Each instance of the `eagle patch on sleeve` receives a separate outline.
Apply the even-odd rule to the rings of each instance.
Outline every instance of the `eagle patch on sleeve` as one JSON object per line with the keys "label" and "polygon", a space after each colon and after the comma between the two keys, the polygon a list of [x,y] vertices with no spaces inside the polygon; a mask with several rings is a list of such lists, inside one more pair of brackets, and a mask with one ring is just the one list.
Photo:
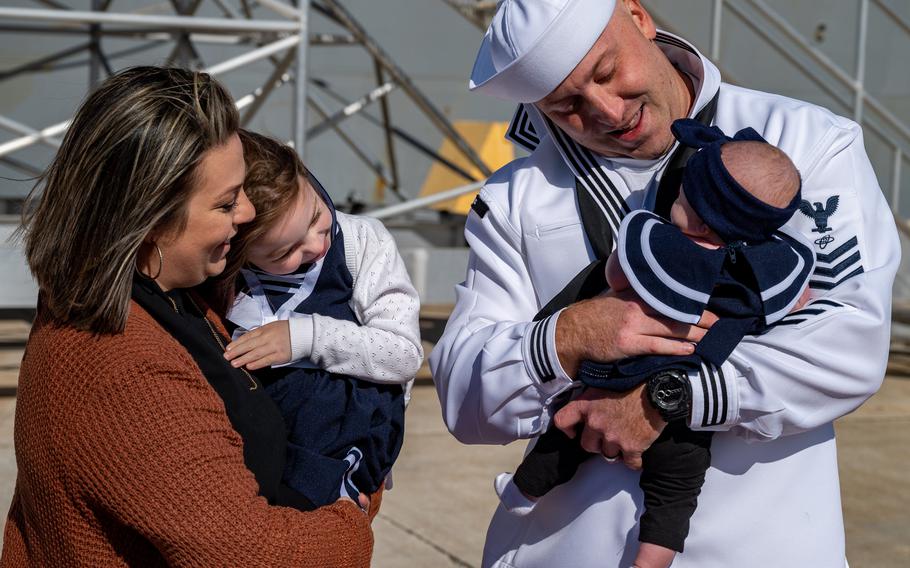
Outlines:
{"label": "eagle patch on sleeve", "polygon": [[848,233],[845,242],[838,230],[847,228],[831,225],[831,219],[839,211],[841,195],[830,195],[823,204],[819,201],[813,202],[802,200],[798,210],[815,223],[810,232],[819,234],[812,243],[816,246],[816,267],[810,281],[810,287],[819,290],[831,290],[841,283],[864,272],[857,235]]}
{"label": "eagle patch on sleeve", "polygon": [[813,204],[806,200],[802,200],[799,206],[799,210],[808,217],[814,220],[816,227],[812,229],[812,232],[825,233],[833,230],[828,224],[828,220],[837,210],[839,203],[839,195],[833,195],[827,199],[824,208],[820,201]]}

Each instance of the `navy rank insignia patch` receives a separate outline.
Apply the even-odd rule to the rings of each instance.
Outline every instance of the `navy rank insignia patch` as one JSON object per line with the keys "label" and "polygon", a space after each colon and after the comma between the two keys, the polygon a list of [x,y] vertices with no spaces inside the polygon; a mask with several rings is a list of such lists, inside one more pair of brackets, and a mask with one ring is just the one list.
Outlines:
{"label": "navy rank insignia patch", "polygon": [[816,253],[816,267],[809,284],[812,289],[830,290],[845,281],[864,272],[861,260],[861,255],[857,237],[854,236],[828,253]]}
{"label": "navy rank insignia patch", "polygon": [[489,210],[489,206],[481,199],[480,195],[477,195],[471,205],[471,209],[482,219]]}
{"label": "navy rank insignia patch", "polygon": [[833,236],[829,235],[823,235],[823,236],[813,241],[815,245],[817,245],[822,251],[830,244],[835,240]]}
{"label": "navy rank insignia patch", "polygon": [[[837,210],[839,202],[839,196],[835,195],[828,198],[823,208],[821,202],[814,202],[814,209],[812,204],[806,200],[801,200],[799,210],[808,217],[814,220],[816,227],[812,229],[812,232],[825,233],[833,229],[828,224],[828,220]],[[829,244],[826,241],[825,245]]]}

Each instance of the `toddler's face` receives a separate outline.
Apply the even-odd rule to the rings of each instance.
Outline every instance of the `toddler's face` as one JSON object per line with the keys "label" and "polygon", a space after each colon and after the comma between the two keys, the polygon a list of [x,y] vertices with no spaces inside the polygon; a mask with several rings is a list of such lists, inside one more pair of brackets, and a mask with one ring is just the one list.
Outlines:
{"label": "toddler's face", "polygon": [[679,195],[671,207],[670,216],[670,221],[676,226],[685,234],[692,237],[704,237],[709,230],[710,230],[704,222],[691,206],[687,199],[682,187],[680,187]]}
{"label": "toddler's face", "polygon": [[297,199],[292,205],[265,234],[250,247],[249,261],[264,271],[278,275],[292,273],[303,264],[312,263],[322,258],[328,250],[331,240],[330,234],[332,219],[331,213],[323,200],[303,177],[299,177],[300,190]]}

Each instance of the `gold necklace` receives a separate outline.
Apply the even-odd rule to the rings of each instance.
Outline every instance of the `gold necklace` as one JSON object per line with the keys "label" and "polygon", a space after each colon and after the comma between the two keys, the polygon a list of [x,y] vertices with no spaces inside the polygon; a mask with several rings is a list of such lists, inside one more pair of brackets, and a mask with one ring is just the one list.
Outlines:
{"label": "gold necklace", "polygon": [[[202,316],[210,331],[223,352],[227,350],[222,339],[204,313],[189,293],[185,295],[188,298],[195,308]],[[258,385],[250,373],[245,368],[241,367],[238,369],[245,374],[251,385],[249,389],[251,391],[258,389]],[[176,303],[171,297],[166,294],[174,309],[179,315],[179,312]]]}

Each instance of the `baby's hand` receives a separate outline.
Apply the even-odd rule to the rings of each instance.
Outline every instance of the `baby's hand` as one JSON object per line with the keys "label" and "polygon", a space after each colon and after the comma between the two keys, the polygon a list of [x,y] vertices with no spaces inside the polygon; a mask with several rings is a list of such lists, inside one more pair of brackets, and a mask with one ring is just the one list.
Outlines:
{"label": "baby's hand", "polygon": [[235,341],[227,345],[224,356],[231,362],[232,366],[238,368],[244,366],[251,371],[272,365],[290,362],[291,354],[289,323],[283,320],[266,324],[243,335]]}
{"label": "baby's hand", "polygon": [[605,274],[606,280],[611,290],[616,291],[625,290],[631,286],[621,267],[617,252],[613,252],[608,259],[605,269]]}
{"label": "baby's hand", "polygon": [[804,290],[799,299],[792,309],[789,311],[793,312],[800,309],[808,303],[811,299],[811,295],[810,288],[807,286]]}

